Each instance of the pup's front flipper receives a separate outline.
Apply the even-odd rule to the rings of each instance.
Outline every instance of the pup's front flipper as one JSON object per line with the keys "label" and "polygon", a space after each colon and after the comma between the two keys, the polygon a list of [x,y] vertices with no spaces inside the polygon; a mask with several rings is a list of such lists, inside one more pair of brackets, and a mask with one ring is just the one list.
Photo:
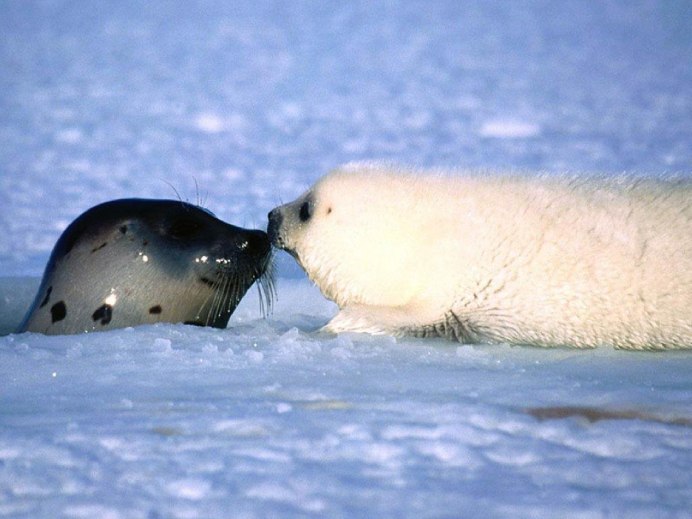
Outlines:
{"label": "pup's front flipper", "polygon": [[366,333],[376,335],[390,335],[398,337],[409,335],[420,336],[427,334],[419,333],[431,327],[431,323],[444,319],[444,316],[436,316],[432,315],[421,318],[421,310],[408,307],[393,307],[358,305],[353,305],[342,308],[339,312],[322,330],[333,333],[347,332]]}

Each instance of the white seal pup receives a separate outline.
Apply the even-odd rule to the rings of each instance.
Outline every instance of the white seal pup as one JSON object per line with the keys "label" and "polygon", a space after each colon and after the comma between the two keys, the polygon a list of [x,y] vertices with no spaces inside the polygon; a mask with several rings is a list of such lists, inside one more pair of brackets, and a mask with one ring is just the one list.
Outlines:
{"label": "white seal pup", "polygon": [[240,228],[223,222],[204,209],[185,202],[169,200],[122,199],[104,203],[89,209],[67,227],[53,249],[36,297],[18,331],[40,332],[46,334],[71,334],[160,322],[183,323],[224,328],[237,305],[250,286],[258,280],[267,305],[271,303],[272,285],[268,271],[272,248],[265,232]]}
{"label": "white seal pup", "polygon": [[351,331],[380,334],[446,337],[457,341],[583,347],[606,345],[630,349],[669,349],[692,348],[692,179],[686,178],[663,180],[640,178],[586,178],[473,173],[435,174],[406,171],[373,164],[352,164],[330,173],[294,202],[278,207],[269,213],[268,233],[274,245],[291,253],[325,296],[338,304],[340,311],[325,328],[330,332]]}

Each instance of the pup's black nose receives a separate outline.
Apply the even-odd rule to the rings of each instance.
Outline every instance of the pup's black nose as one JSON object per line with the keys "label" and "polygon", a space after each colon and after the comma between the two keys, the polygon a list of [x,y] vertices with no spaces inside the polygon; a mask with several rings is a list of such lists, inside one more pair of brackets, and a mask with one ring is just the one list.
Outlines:
{"label": "pup's black nose", "polygon": [[277,207],[268,213],[268,224],[267,231],[270,241],[274,246],[278,246],[279,232],[283,219],[282,214]]}

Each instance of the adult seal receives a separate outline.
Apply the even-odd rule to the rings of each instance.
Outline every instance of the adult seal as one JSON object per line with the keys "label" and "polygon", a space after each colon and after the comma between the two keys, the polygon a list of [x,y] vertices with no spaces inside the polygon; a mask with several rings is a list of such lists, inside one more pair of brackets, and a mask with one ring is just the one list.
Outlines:
{"label": "adult seal", "polygon": [[272,293],[271,277],[268,273],[271,260],[271,246],[264,231],[243,229],[223,222],[204,209],[182,201],[138,199],[120,199],[98,205],[85,212],[67,227],[53,249],[35,299],[18,330],[48,334],[73,334],[160,322],[183,323],[224,328],[237,305],[250,286],[257,280],[262,292],[261,303],[270,304]]}
{"label": "adult seal", "polygon": [[336,302],[341,310],[325,327],[329,332],[351,331],[393,335],[440,336],[467,343],[504,343],[543,346],[595,347],[601,345],[630,349],[692,349],[692,179],[686,178],[585,177],[471,172],[439,172],[427,174],[374,164],[351,164],[327,175],[295,201],[274,209],[269,215],[268,233],[274,245],[291,253],[327,298]]}

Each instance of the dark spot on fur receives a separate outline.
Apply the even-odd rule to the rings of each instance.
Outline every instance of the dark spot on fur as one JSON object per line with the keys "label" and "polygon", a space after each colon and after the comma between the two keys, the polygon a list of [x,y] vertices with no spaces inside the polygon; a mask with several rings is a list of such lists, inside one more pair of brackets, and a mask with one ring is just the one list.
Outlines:
{"label": "dark spot on fur", "polygon": [[58,322],[62,320],[66,317],[66,305],[64,301],[60,301],[51,307],[51,315],[52,323]]}
{"label": "dark spot on fur", "polygon": [[91,253],[93,253],[101,249],[102,249],[107,246],[107,242],[105,242],[100,245],[92,249]]}
{"label": "dark spot on fur", "polygon": [[332,210],[332,209],[330,206],[327,210],[327,214],[331,214]]}
{"label": "dark spot on fur", "polygon": [[157,315],[162,313],[162,308],[160,305],[156,305],[149,308],[149,313]]}
{"label": "dark spot on fur", "polygon": [[124,225],[120,227],[119,230],[122,234],[126,234],[128,229],[127,226],[128,225]]}
{"label": "dark spot on fur", "polygon": [[39,308],[41,308],[45,307],[48,303],[50,299],[50,296],[54,287],[51,286],[47,289],[45,297],[39,306]]}
{"label": "dark spot on fur", "polygon": [[199,280],[206,285],[212,288],[216,286],[215,285],[214,281],[210,280],[210,279],[205,277],[201,277]]}
{"label": "dark spot on fur", "polygon": [[113,307],[107,304],[104,304],[95,310],[92,316],[92,320],[100,322],[101,325],[106,325],[111,322],[112,317]]}

